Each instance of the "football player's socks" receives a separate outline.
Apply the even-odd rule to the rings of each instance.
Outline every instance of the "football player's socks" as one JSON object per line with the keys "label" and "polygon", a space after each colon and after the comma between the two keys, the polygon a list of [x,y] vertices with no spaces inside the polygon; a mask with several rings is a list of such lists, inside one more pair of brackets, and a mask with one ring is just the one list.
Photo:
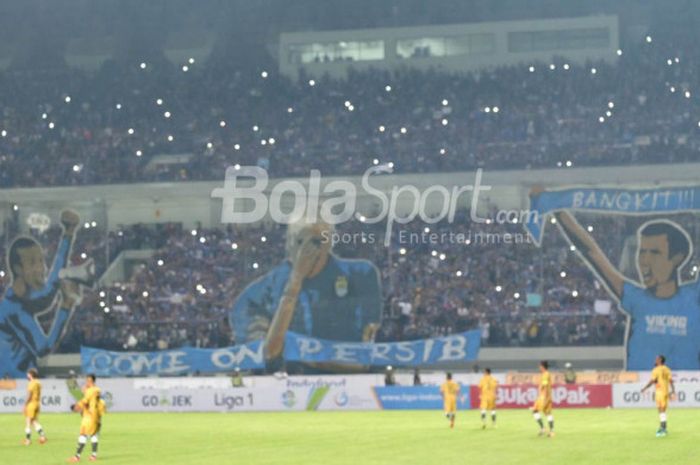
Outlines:
{"label": "football player's socks", "polygon": [[25,431],[25,435],[27,440],[30,440],[31,438],[31,430],[30,428],[26,428]]}
{"label": "football player's socks", "polygon": [[541,416],[539,412],[534,413],[534,417],[538,424],[541,430],[543,430],[544,429],[544,425]]}
{"label": "football player's socks", "polygon": [[664,430],[666,430],[667,424],[667,416],[665,412],[660,414],[661,429]]}
{"label": "football player's socks", "polygon": [[35,429],[39,435],[40,437],[44,437],[44,434],[42,426],[37,422],[34,422],[34,425]]}
{"label": "football player's socks", "polygon": [[483,410],[481,412],[481,418],[482,422],[485,422],[486,416],[486,412],[487,411]]}
{"label": "football player's socks", "polygon": [[83,450],[87,441],[87,437],[83,435],[80,435],[78,439],[78,445],[75,456],[79,458],[82,453]]}
{"label": "football player's socks", "polygon": [[97,455],[98,445],[98,436],[92,436],[91,441],[92,451],[92,455],[95,456]]}
{"label": "football player's socks", "polygon": [[554,422],[553,417],[554,416],[550,415],[548,417],[548,422],[550,431],[553,431],[554,427]]}
{"label": "football player's socks", "polygon": [[491,414],[492,421],[495,425],[496,421],[496,413],[494,410]]}

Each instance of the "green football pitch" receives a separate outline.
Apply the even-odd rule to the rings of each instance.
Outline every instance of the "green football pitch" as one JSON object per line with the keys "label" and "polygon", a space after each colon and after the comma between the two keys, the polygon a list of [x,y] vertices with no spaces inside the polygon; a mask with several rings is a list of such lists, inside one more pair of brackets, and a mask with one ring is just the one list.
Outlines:
{"label": "green football pitch", "polygon": [[[99,461],[110,465],[127,464],[239,464],[250,465],[273,464],[348,464],[352,465],[381,464],[411,465],[454,464],[545,465],[700,464],[700,410],[672,410],[669,415],[669,436],[656,439],[657,415],[653,410],[560,410],[555,412],[556,438],[537,437],[536,424],[527,410],[499,411],[498,428],[481,430],[478,411],[459,412],[455,429],[450,430],[440,411],[329,412],[206,414],[130,414],[108,413],[104,420]],[[0,415],[0,464],[62,464],[74,452],[79,421],[79,416],[68,414],[45,414],[40,418],[49,438],[47,445],[20,446],[23,435],[23,418],[19,415]],[[82,460],[87,463],[89,444]]]}

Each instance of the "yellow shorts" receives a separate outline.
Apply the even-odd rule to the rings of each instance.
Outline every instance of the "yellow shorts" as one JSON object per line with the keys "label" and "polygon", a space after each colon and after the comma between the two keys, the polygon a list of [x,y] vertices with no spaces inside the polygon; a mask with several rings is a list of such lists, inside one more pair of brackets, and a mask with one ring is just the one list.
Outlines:
{"label": "yellow shorts", "polygon": [[669,396],[668,394],[658,393],[659,392],[655,393],[655,399],[656,405],[659,410],[665,410],[668,408]]}
{"label": "yellow shorts", "polygon": [[533,411],[539,412],[545,414],[550,414],[552,411],[552,402],[551,398],[549,399],[538,397],[538,398],[532,408]]}
{"label": "yellow shorts", "polygon": [[456,398],[454,399],[446,399],[444,402],[444,409],[445,413],[452,413],[456,412],[457,408],[457,400]]}
{"label": "yellow shorts", "polygon": [[26,405],[24,413],[26,417],[30,419],[30,420],[34,420],[38,417],[40,410],[40,404],[37,402],[30,402],[30,403]]}
{"label": "yellow shorts", "polygon": [[80,429],[80,434],[87,436],[92,436],[98,433],[100,429],[100,418],[95,418],[87,415],[82,418]]}
{"label": "yellow shorts", "polygon": [[496,406],[496,400],[494,397],[490,396],[488,397],[481,397],[480,402],[480,409],[483,410],[495,410]]}

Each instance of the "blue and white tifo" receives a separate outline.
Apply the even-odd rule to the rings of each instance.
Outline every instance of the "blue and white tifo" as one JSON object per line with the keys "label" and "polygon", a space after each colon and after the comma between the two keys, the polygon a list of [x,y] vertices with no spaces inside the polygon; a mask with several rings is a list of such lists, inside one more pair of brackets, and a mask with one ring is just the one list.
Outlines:
{"label": "blue and white tifo", "polygon": [[[298,362],[322,362],[340,364],[374,366],[390,365],[411,367],[432,365],[451,362],[464,362],[476,360],[480,347],[480,331],[475,330],[444,337],[393,343],[358,343],[322,340],[288,332],[286,336],[284,354],[284,360]],[[242,345],[213,349],[183,348],[175,350],[148,352],[117,352],[85,347],[81,347],[81,363],[83,372],[92,372],[102,376],[175,375],[198,372],[203,373],[227,372],[238,368],[246,370],[266,368],[263,340]]]}

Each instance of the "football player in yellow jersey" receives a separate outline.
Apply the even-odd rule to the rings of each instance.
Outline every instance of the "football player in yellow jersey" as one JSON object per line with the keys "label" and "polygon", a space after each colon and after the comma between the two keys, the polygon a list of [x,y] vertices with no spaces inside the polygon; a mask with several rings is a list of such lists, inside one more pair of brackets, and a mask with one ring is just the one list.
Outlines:
{"label": "football player in yellow jersey", "polygon": [[47,441],[42,428],[38,421],[38,416],[40,411],[41,397],[41,384],[38,379],[38,371],[32,367],[27,373],[28,385],[27,389],[28,393],[24,408],[25,424],[25,437],[23,444],[27,446],[31,444],[31,427],[33,426],[39,437],[39,443],[43,444]]}
{"label": "football player in yellow jersey", "polygon": [[552,377],[548,370],[549,365],[547,361],[541,361],[539,366],[541,374],[538,397],[532,408],[534,417],[540,428],[539,435],[541,436],[545,435],[545,430],[542,415],[547,415],[547,419],[549,427],[549,437],[554,437],[554,422],[552,412],[552,406],[553,402],[552,397]]}
{"label": "football player in yellow jersey", "polygon": [[491,410],[492,425],[496,427],[496,413],[495,409],[496,405],[496,395],[498,383],[496,379],[491,374],[490,368],[485,368],[484,374],[479,383],[480,397],[480,407],[481,413],[482,429],[486,429],[486,421],[487,411]]}
{"label": "football player in yellow jersey", "polygon": [[101,393],[100,388],[95,385],[96,378],[94,374],[88,374],[86,380],[83,397],[78,403],[73,406],[73,410],[81,413],[82,417],[80,429],[80,435],[78,439],[78,446],[75,455],[67,460],[70,462],[80,462],[80,457],[89,437],[92,445],[92,453],[89,460],[94,462],[97,458],[98,440],[98,435],[101,424],[101,418],[104,411],[104,403],[101,398]]}
{"label": "football player in yellow jersey", "polygon": [[666,412],[668,407],[669,400],[671,400],[675,394],[675,387],[672,378],[671,370],[665,364],[665,355],[657,355],[655,362],[655,367],[652,371],[650,380],[647,384],[641,391],[643,393],[650,387],[655,384],[656,388],[654,396],[659,414],[660,420],[660,428],[657,430],[656,437],[663,437],[667,435],[667,416]]}
{"label": "football player in yellow jersey", "polygon": [[454,426],[457,408],[457,401],[460,391],[460,385],[452,380],[452,374],[448,372],[446,375],[446,381],[441,385],[440,389],[443,399],[445,415],[450,422],[450,428],[454,428]]}

